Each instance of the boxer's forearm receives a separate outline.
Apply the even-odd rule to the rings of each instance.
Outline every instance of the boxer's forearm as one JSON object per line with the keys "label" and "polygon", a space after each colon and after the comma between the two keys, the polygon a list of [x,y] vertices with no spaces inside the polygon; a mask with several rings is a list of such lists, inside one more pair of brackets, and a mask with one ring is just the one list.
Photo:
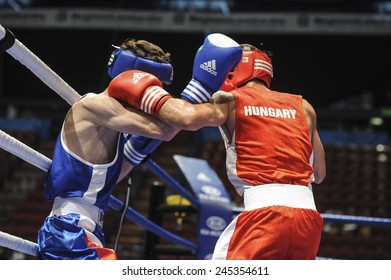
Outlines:
{"label": "boxer's forearm", "polygon": [[217,107],[210,103],[198,104],[194,105],[180,99],[172,98],[162,106],[158,116],[161,120],[174,127],[181,128],[179,129],[194,131],[206,126],[217,126],[221,125],[226,121],[226,117],[222,111]]}

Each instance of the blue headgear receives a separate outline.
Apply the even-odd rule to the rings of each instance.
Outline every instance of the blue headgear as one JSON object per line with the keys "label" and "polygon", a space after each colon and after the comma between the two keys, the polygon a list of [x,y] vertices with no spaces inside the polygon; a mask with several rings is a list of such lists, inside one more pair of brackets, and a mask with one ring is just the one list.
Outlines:
{"label": "blue headgear", "polygon": [[113,78],[125,71],[135,69],[147,72],[154,75],[162,82],[168,85],[172,84],[173,76],[173,66],[169,63],[162,63],[154,61],[150,59],[140,57],[136,55],[131,51],[116,47],[116,48],[111,55],[108,64],[108,75]]}

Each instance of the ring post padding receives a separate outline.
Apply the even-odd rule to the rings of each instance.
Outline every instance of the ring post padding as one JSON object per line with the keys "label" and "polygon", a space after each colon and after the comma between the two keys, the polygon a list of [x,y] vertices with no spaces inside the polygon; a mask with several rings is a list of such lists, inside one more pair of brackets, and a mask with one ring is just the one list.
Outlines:
{"label": "ring post padding", "polygon": [[1,35],[2,35],[0,39],[0,50],[6,51],[7,50],[13,46],[15,42],[15,37],[13,33],[8,29],[6,29],[1,26],[0,31]]}

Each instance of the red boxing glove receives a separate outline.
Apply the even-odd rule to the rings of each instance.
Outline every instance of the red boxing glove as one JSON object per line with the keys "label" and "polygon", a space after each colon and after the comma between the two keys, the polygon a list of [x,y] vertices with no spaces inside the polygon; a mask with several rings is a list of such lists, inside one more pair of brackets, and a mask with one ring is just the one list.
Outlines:
{"label": "red boxing glove", "polygon": [[157,77],[149,73],[137,70],[128,70],[114,78],[110,83],[108,87],[108,95],[118,100],[118,101],[126,103],[133,107],[140,109],[149,114],[157,115],[161,107],[168,99],[173,97],[169,93],[162,88],[162,84]]}

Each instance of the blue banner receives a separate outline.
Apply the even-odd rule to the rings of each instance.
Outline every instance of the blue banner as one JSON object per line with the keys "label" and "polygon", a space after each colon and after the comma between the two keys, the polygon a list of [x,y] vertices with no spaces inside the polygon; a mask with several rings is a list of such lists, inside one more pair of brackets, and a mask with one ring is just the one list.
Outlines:
{"label": "blue banner", "polygon": [[232,203],[229,195],[226,190],[225,186],[206,160],[199,159],[178,155],[174,155],[174,159],[177,163],[190,185],[200,203],[198,222],[198,242],[197,259],[211,259],[216,242],[222,232],[232,220],[233,216]]}

